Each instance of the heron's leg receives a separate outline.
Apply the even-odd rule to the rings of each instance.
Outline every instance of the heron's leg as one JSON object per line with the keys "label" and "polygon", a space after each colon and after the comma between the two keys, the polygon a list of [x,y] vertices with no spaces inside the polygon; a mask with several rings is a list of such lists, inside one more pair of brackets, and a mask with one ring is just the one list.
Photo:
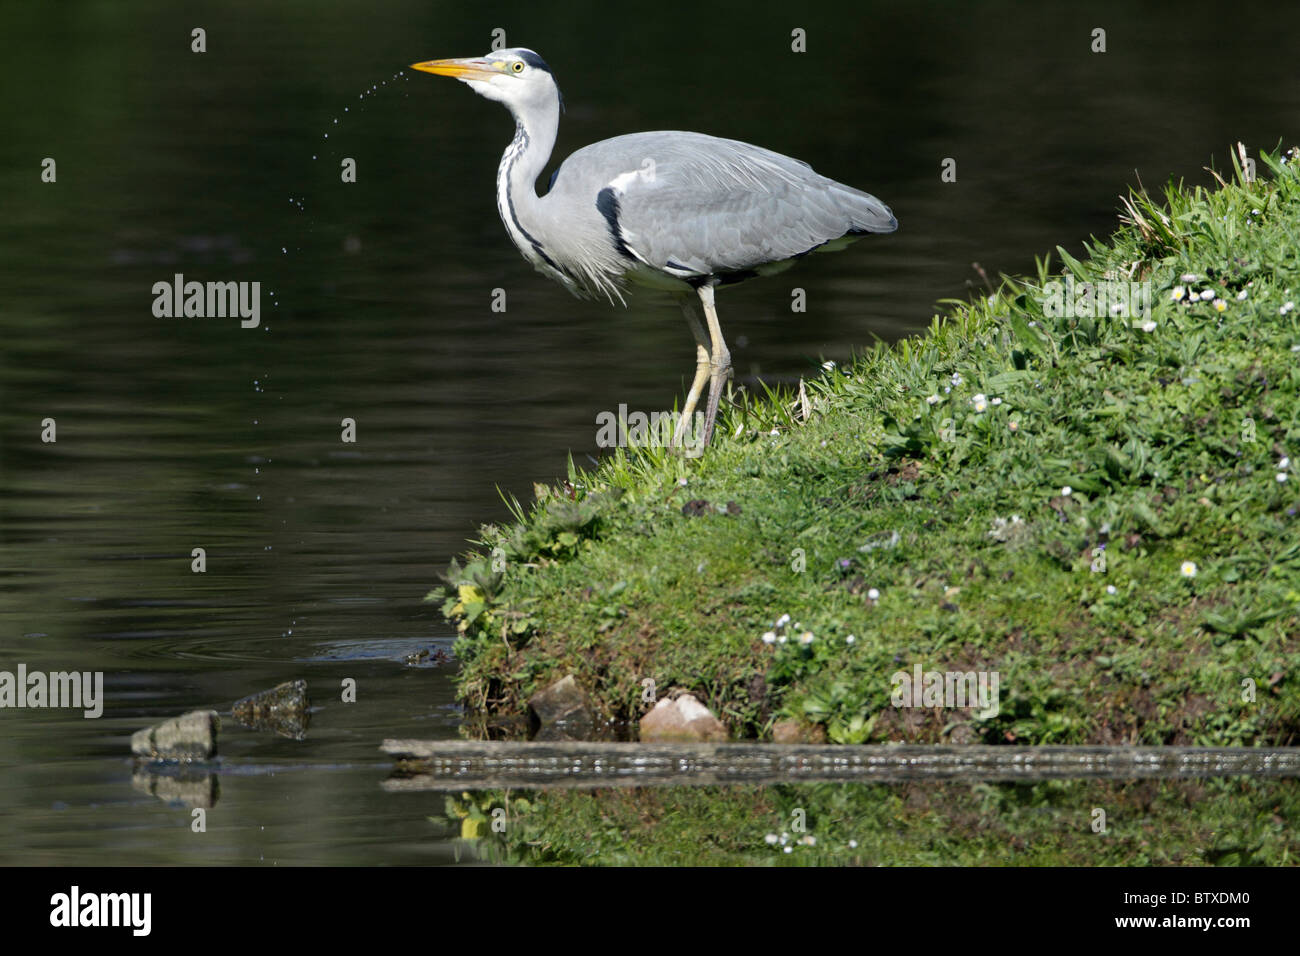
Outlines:
{"label": "heron's leg", "polygon": [[731,365],[730,354],[723,339],[714,303],[714,290],[712,285],[705,284],[699,287],[698,292],[703,305],[711,341],[710,368],[710,390],[706,413],[704,441],[705,446],[710,443],[714,428],[714,423],[723,386],[731,373]]}
{"label": "heron's leg", "polygon": [[697,344],[697,363],[695,375],[673,435],[671,446],[675,448],[682,446],[683,439],[689,434],[691,420],[706,382],[710,376],[710,363],[709,340],[695,310],[692,299],[684,296],[681,300],[681,307]]}

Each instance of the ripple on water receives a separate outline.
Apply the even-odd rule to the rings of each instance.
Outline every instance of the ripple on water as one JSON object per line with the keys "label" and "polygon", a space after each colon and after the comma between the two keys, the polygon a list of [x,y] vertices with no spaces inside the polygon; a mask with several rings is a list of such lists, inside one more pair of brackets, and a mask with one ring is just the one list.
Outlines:
{"label": "ripple on water", "polygon": [[366,640],[342,640],[325,642],[316,646],[320,652],[312,656],[296,658],[299,662],[310,663],[372,660],[385,660],[416,667],[434,667],[451,661],[452,639],[436,640],[421,638],[397,638]]}

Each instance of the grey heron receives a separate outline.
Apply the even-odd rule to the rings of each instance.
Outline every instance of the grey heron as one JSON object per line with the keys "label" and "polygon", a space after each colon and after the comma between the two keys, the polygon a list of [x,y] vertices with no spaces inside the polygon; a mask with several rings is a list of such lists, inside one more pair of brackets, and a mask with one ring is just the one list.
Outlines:
{"label": "grey heron", "polygon": [[[640,132],[607,139],[573,152],[558,168],[545,195],[537,196],[536,182],[552,154],[563,101],[551,69],[537,53],[525,48],[510,48],[473,58],[435,60],[412,64],[412,69],[461,80],[482,97],[503,103],[513,114],[517,128],[501,159],[497,176],[497,207],[511,239],[534,268],[583,298],[623,299],[628,282],[677,293],[697,346],[696,370],[671,442],[680,447],[707,380],[709,388],[703,431],[704,445],[711,441],[720,396],[731,371],[730,354],[724,342],[715,307],[714,287],[781,270],[812,251],[839,249],[865,234],[893,232],[898,224],[890,209],[874,196],[815,173],[807,163],[743,142],[683,131]],[[693,305],[697,296],[702,307],[708,334]]]}

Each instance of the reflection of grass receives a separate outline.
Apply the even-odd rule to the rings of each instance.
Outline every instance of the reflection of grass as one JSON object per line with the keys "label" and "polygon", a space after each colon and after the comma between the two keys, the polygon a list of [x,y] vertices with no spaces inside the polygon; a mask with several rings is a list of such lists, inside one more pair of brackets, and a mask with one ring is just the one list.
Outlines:
{"label": "reflection of grass", "polygon": [[[875,350],[788,396],[744,397],[724,414],[718,443],[701,459],[676,458],[659,449],[614,454],[591,474],[575,471],[506,528],[484,528],[485,555],[454,571],[445,610],[461,625],[462,695],[478,707],[513,712],[534,689],[571,671],[609,717],[636,719],[643,711],[642,680],[693,689],[738,735],[763,735],[780,715],[822,725],[832,741],[1141,742],[1215,745],[1293,743],[1300,724],[1300,685],[1289,672],[1300,648],[1300,483],[1288,459],[1300,453],[1300,308],[1300,187],[1295,162],[1266,157],[1271,183],[1235,181],[1211,192],[1171,186],[1162,207],[1143,194],[1130,200],[1127,226],[1053,277],[1045,260],[1034,277],[1005,280],[987,299],[957,304],[924,336]],[[927,669],[999,672],[1002,712],[985,720],[966,710],[903,711],[890,707],[891,674],[919,662]],[[1138,318],[1049,315],[1043,287],[1063,281],[1151,281],[1152,314]]]}
{"label": "reflection of grass", "polygon": [[[1295,864],[1300,857],[1300,790],[1291,782],[1238,779],[1128,782],[1056,781],[1019,785],[920,782],[902,785],[793,785],[772,787],[619,789],[590,792],[565,791],[514,793],[482,792],[448,799],[447,818],[483,859],[540,864],[658,865],[1264,865]],[[502,823],[495,833],[487,822],[495,809]],[[466,828],[462,819],[482,818],[477,828]]]}

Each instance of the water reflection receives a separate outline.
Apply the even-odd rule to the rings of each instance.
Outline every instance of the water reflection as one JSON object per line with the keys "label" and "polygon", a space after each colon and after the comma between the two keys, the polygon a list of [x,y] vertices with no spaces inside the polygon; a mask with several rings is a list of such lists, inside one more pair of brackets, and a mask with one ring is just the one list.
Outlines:
{"label": "water reflection", "polygon": [[428,839],[451,842],[464,860],[532,864],[664,865],[1000,866],[1004,865],[1249,866],[1291,864],[1300,841],[1287,821],[1293,819],[1300,799],[1293,782],[1236,778],[1227,780],[1054,780],[1036,783],[980,783],[929,780],[883,785],[830,783],[763,786],[646,787],[597,790],[548,789],[472,790],[442,794],[439,812],[431,817]]}

